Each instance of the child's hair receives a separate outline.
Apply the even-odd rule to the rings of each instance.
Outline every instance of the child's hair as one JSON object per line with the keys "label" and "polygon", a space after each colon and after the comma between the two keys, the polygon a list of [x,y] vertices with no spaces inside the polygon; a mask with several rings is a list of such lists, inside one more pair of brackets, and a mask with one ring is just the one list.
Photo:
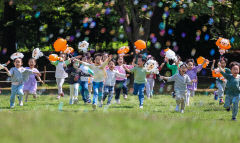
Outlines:
{"label": "child's hair", "polygon": [[238,66],[240,69],[240,64],[238,62],[234,61],[230,63],[230,68],[231,70],[234,66]]}
{"label": "child's hair", "polygon": [[176,55],[177,59],[180,61],[182,61],[181,57],[178,55]]}
{"label": "child's hair", "polygon": [[217,61],[220,62],[225,61],[226,64],[228,61],[228,59],[226,58],[222,58]]}
{"label": "child's hair", "polygon": [[187,64],[191,62],[193,63],[193,66],[195,64],[194,59],[188,59],[186,60],[186,64]]}
{"label": "child's hair", "polygon": [[20,59],[22,63],[22,58],[16,58],[12,61],[14,62],[18,59]]}
{"label": "child's hair", "polygon": [[139,55],[138,58],[140,59],[145,63],[146,62],[146,58],[142,55]]}
{"label": "child's hair", "polygon": [[115,63],[113,64],[115,65],[116,64],[116,60],[112,59],[111,59],[108,64],[111,62]]}
{"label": "child's hair", "polygon": [[182,63],[180,66],[181,69],[183,66],[187,67],[187,64],[186,63]]}
{"label": "child's hair", "polygon": [[101,53],[97,53],[94,55],[94,59],[95,61],[96,57],[100,56],[102,60],[102,54]]}

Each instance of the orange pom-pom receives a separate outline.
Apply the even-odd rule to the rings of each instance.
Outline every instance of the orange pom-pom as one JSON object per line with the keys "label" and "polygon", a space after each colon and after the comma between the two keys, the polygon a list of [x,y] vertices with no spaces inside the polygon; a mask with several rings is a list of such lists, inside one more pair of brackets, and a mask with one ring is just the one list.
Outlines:
{"label": "orange pom-pom", "polygon": [[67,48],[67,41],[65,39],[61,38],[57,39],[54,43],[54,45],[53,45],[56,52],[60,52],[60,51],[64,52]]}
{"label": "orange pom-pom", "polygon": [[[205,59],[204,57],[200,56],[197,60],[197,64],[203,64],[203,63]],[[209,62],[206,58],[207,62],[203,65],[203,68],[206,68],[208,66]]]}
{"label": "orange pom-pom", "polygon": [[49,61],[53,62],[59,60],[59,58],[57,54],[52,54],[50,55],[49,56]]}
{"label": "orange pom-pom", "polygon": [[119,54],[127,54],[129,51],[130,50],[128,46],[124,46],[120,48],[119,48],[117,52]]}
{"label": "orange pom-pom", "polygon": [[134,44],[136,48],[136,49],[141,50],[147,49],[146,48],[146,42],[142,40],[137,40]]}
{"label": "orange pom-pom", "polygon": [[64,52],[64,53],[69,54],[74,52],[74,49],[71,47],[67,47],[65,51]]}
{"label": "orange pom-pom", "polygon": [[231,48],[230,42],[229,39],[221,38],[221,37],[217,40],[216,44],[219,48],[223,50],[227,50]]}

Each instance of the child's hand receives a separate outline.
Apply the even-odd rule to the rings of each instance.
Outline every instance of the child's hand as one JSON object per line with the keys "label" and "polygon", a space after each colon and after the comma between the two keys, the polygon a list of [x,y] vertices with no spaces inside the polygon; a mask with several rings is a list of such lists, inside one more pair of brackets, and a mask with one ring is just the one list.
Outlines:
{"label": "child's hand", "polygon": [[108,60],[109,61],[111,61],[113,56],[111,55],[109,55]]}
{"label": "child's hand", "polygon": [[169,61],[167,57],[166,58],[165,56],[164,61],[168,63]]}
{"label": "child's hand", "polygon": [[40,83],[44,84],[44,83],[41,79]]}
{"label": "child's hand", "polygon": [[197,79],[193,79],[192,82],[195,83],[197,82]]}
{"label": "child's hand", "polygon": [[126,74],[126,77],[129,77],[130,75],[131,74]]}
{"label": "child's hand", "polygon": [[214,58],[213,63],[214,65],[216,61],[216,60]]}
{"label": "child's hand", "polygon": [[159,76],[162,81],[164,78],[164,76]]}

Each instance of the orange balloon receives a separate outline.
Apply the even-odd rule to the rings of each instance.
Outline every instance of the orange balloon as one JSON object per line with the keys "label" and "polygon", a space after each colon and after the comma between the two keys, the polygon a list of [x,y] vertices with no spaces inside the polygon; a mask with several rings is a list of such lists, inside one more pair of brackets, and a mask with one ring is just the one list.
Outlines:
{"label": "orange balloon", "polygon": [[56,52],[60,52],[60,51],[64,52],[66,50],[67,46],[67,41],[65,39],[61,38],[57,39],[54,43],[54,45],[53,45]]}
{"label": "orange balloon", "polygon": [[64,52],[64,53],[69,54],[74,52],[74,49],[71,47],[67,47],[65,51]]}
{"label": "orange balloon", "polygon": [[136,47],[136,49],[141,50],[145,49],[146,47],[146,42],[142,40],[137,40],[134,44]]}
{"label": "orange balloon", "polygon": [[[231,48],[230,41],[228,39],[222,38],[221,37],[217,40],[216,44],[220,49],[227,50]],[[224,45],[222,41],[224,41],[223,40],[228,42],[225,44]]]}
{"label": "orange balloon", "polygon": [[59,60],[59,58],[57,54],[52,54],[50,55],[49,56],[49,61],[53,62]]}
{"label": "orange balloon", "polygon": [[[204,57],[200,56],[197,60],[197,64],[203,64],[203,63],[205,59]],[[206,68],[208,66],[209,62],[208,59],[207,61],[203,66],[203,68]]]}

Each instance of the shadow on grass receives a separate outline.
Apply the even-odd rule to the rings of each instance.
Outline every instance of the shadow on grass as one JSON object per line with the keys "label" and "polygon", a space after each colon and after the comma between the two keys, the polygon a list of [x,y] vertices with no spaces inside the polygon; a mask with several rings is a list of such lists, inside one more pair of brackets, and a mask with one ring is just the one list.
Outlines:
{"label": "shadow on grass", "polygon": [[111,106],[108,108],[128,108],[126,109],[134,108],[134,106],[131,106],[126,105],[122,106]]}

